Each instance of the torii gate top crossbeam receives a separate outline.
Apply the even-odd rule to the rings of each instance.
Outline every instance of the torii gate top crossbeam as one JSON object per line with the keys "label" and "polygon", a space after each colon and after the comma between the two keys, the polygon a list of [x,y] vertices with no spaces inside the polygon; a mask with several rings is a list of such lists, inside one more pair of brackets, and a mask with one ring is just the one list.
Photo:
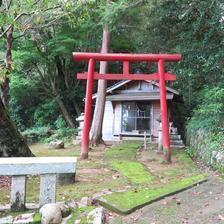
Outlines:
{"label": "torii gate top crossbeam", "polygon": [[156,62],[160,60],[169,61],[180,61],[181,59],[181,55],[179,54],[128,54],[118,53],[120,54],[110,53],[105,54],[99,53],[87,53],[77,52],[73,52],[73,59],[77,61],[93,59],[97,61],[151,61]]}
{"label": "torii gate top crossbeam", "polygon": [[[182,58],[180,54],[135,54],[111,53],[107,54],[95,53],[90,53],[74,52],[73,55],[73,60],[76,61],[86,61],[92,59],[95,61],[122,61],[123,63],[123,73],[119,74],[100,74],[96,72],[94,72],[93,78],[94,80],[98,79],[113,80],[153,80],[158,81],[159,77],[158,73],[148,74],[140,74],[136,75],[130,73],[129,64],[131,62],[139,62],[144,61],[149,62],[155,62],[159,63],[159,61],[167,62],[174,61],[178,61]],[[165,73],[165,77],[164,77],[166,81],[172,81],[176,80],[176,76],[170,73]],[[88,79],[88,74],[89,73],[86,72],[82,73],[78,73],[77,76],[78,79]]]}

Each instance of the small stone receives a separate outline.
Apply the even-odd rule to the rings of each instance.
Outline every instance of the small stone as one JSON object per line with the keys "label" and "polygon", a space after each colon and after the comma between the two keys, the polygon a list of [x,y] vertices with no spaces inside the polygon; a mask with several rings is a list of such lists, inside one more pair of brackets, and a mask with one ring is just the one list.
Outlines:
{"label": "small stone", "polygon": [[98,207],[100,208],[96,208],[90,212],[89,213],[87,216],[87,223],[90,224],[104,224],[105,222],[105,211],[103,207]]}
{"label": "small stone", "polygon": [[77,220],[73,223],[76,224],[81,224],[81,220],[79,220],[81,219]]}
{"label": "small stone", "polygon": [[73,211],[77,209],[78,208],[78,204],[74,201],[70,201],[68,202],[67,203],[68,207],[72,209]]}
{"label": "small stone", "polygon": [[40,209],[41,219],[41,223],[44,224],[48,224],[52,223],[57,224],[61,223],[62,219],[62,214],[61,209],[59,204],[51,203],[47,204],[46,204]]}
{"label": "small stone", "polygon": [[61,210],[62,218],[63,218],[67,217],[71,214],[72,210],[68,205],[62,202],[56,204],[60,205],[59,206]]}
{"label": "small stone", "polygon": [[84,207],[89,206],[92,204],[92,199],[88,197],[83,197],[80,202],[79,205],[80,207]]}
{"label": "small stone", "polygon": [[27,213],[29,214],[24,214],[17,216],[14,220],[13,224],[20,224],[33,223],[33,221],[34,213]]}
{"label": "small stone", "polygon": [[8,216],[6,217],[0,218],[0,224],[6,224],[4,223],[11,224],[13,223],[13,217],[12,216]]}
{"label": "small stone", "polygon": [[53,140],[55,141],[51,141],[49,144],[48,148],[51,149],[64,149],[64,142],[60,140]]}

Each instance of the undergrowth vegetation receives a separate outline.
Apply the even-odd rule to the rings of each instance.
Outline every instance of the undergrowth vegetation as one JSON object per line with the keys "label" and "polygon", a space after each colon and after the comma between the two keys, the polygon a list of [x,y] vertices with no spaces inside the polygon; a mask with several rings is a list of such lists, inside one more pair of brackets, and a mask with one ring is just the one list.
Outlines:
{"label": "undergrowth vegetation", "polygon": [[[224,100],[224,88],[220,87],[211,88],[208,87],[202,91],[199,98],[201,102],[199,106],[195,109],[192,118],[188,121],[187,129],[190,145],[188,149],[189,154],[193,157],[200,157],[207,165],[211,165],[215,168],[223,172],[224,162]],[[215,152],[223,154],[223,159],[220,158],[219,162],[215,157]]]}

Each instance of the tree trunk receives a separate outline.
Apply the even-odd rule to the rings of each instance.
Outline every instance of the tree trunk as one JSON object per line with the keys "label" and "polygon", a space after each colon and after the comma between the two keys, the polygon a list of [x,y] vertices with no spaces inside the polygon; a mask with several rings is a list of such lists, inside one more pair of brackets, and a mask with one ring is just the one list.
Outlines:
{"label": "tree trunk", "polygon": [[9,102],[9,77],[8,77],[12,70],[12,53],[13,35],[13,25],[8,31],[6,34],[6,54],[5,58],[6,68],[6,74],[3,79],[1,86],[2,96],[2,101],[5,107],[7,107]]}
{"label": "tree trunk", "polygon": [[69,126],[69,127],[74,128],[75,128],[75,125],[67,109],[64,104],[64,102],[60,99],[61,98],[57,96],[56,99],[56,101],[58,104],[64,118],[66,122]]}
{"label": "tree trunk", "polygon": [[15,126],[11,120],[5,108],[1,99],[0,100],[0,157],[26,157],[33,156],[33,155],[24,139],[17,130]]}
{"label": "tree trunk", "polygon": [[[96,145],[100,144],[102,141],[102,128],[104,113],[105,105],[106,93],[107,81],[105,80],[99,80],[98,83],[97,95],[96,102],[93,119],[90,135],[91,136],[90,140],[91,144]],[[103,30],[103,36],[101,53],[108,53],[109,49],[110,39],[110,33],[106,25]],[[106,62],[100,62],[100,74],[105,74],[107,71],[108,63]]]}

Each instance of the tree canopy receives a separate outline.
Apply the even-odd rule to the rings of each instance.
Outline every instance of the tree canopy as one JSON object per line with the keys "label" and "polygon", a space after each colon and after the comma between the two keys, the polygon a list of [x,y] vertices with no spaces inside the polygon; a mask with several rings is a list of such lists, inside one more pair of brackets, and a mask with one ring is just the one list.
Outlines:
{"label": "tree canopy", "polygon": [[[177,81],[171,85],[182,93],[185,104],[179,109],[184,117],[184,122],[194,128],[209,127],[220,131],[223,130],[223,97],[224,65],[223,61],[224,53],[224,6],[221,0],[204,1],[198,0],[158,0],[148,1],[134,0],[130,1],[126,0],[109,1],[107,6],[104,1],[98,0],[86,1],[82,0],[76,1],[69,0],[45,1],[28,0],[24,1],[2,0],[0,8],[0,77],[9,77],[9,91],[10,99],[8,108],[11,116],[21,131],[43,127],[50,127],[54,129],[60,127],[69,128],[77,128],[75,119],[83,110],[83,100],[85,89],[84,84],[76,79],[74,73],[86,69],[86,64],[77,64],[72,62],[70,54],[74,51],[92,51],[99,52],[101,47],[103,25],[107,23],[111,34],[111,52],[178,53],[183,54],[183,60],[177,65],[172,65],[173,72],[177,74]],[[9,75],[7,69],[5,56],[7,39],[7,32],[13,27],[12,62],[12,68]],[[110,65],[110,70],[116,69],[116,65]],[[147,68],[142,64],[143,70]]]}

